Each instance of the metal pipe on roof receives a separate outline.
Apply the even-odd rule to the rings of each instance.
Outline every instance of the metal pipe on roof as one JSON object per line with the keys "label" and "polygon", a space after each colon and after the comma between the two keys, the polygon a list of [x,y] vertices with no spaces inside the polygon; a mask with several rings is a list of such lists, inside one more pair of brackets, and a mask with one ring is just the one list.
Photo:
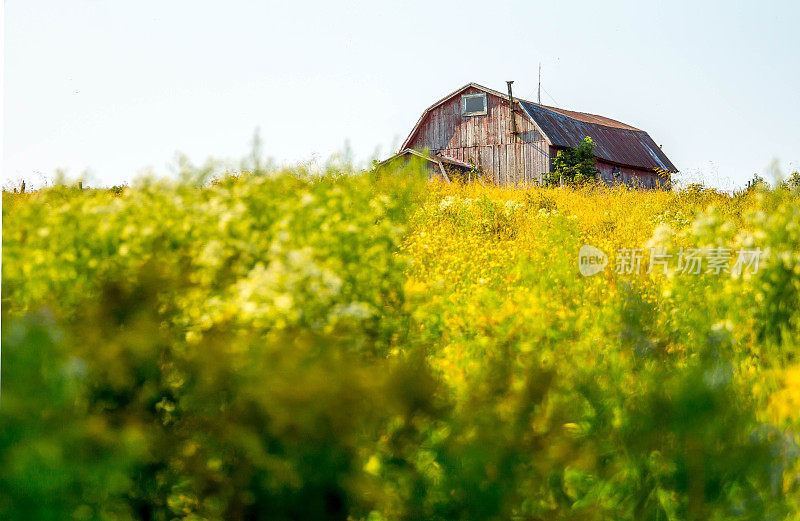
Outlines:
{"label": "metal pipe on roof", "polygon": [[506,81],[508,89],[509,102],[510,108],[510,116],[512,123],[512,133],[511,140],[512,154],[514,165],[513,164],[514,177],[516,180],[518,172],[518,164],[516,150],[516,136],[519,134],[516,121],[515,99],[513,98],[512,85],[515,81],[512,80]]}

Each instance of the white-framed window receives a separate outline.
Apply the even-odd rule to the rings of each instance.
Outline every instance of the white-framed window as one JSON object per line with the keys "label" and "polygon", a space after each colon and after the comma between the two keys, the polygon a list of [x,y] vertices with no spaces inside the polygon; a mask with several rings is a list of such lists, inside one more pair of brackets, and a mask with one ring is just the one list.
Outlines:
{"label": "white-framed window", "polygon": [[466,94],[461,96],[461,111],[463,116],[483,115],[487,114],[487,98],[485,93],[479,93],[477,94]]}

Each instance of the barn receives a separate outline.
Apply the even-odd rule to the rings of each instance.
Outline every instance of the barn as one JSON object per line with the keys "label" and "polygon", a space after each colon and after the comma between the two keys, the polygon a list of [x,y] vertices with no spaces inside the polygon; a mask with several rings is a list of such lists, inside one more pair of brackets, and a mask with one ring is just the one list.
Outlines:
{"label": "barn", "polygon": [[507,95],[471,82],[449,94],[426,109],[401,147],[400,155],[410,150],[427,151],[430,157],[448,159],[479,168],[484,178],[502,186],[541,183],[543,174],[552,170],[552,160],[561,149],[577,146],[587,135],[593,139],[596,162],[602,180],[607,183],[649,188],[670,188],[670,173],[678,172],[673,164],[645,131],[606,117],[542,105],[513,97],[510,81]]}

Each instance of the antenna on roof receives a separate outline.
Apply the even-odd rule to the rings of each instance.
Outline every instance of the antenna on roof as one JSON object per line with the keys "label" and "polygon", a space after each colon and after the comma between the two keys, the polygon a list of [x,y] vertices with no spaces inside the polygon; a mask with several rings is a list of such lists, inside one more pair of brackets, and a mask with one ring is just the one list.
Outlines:
{"label": "antenna on roof", "polygon": [[541,105],[541,61],[539,64],[539,79],[538,86],[537,103]]}

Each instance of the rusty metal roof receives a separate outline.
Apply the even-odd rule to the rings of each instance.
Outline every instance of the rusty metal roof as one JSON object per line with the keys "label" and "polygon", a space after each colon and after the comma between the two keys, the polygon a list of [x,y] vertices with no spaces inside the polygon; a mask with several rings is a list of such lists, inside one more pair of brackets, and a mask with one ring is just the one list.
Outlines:
{"label": "rusty metal roof", "polygon": [[518,100],[523,109],[540,128],[555,147],[576,147],[588,135],[594,142],[594,155],[598,158],[612,163],[639,168],[664,170],[677,173],[677,169],[646,132],[626,124],[605,117],[546,106],[522,100]]}

